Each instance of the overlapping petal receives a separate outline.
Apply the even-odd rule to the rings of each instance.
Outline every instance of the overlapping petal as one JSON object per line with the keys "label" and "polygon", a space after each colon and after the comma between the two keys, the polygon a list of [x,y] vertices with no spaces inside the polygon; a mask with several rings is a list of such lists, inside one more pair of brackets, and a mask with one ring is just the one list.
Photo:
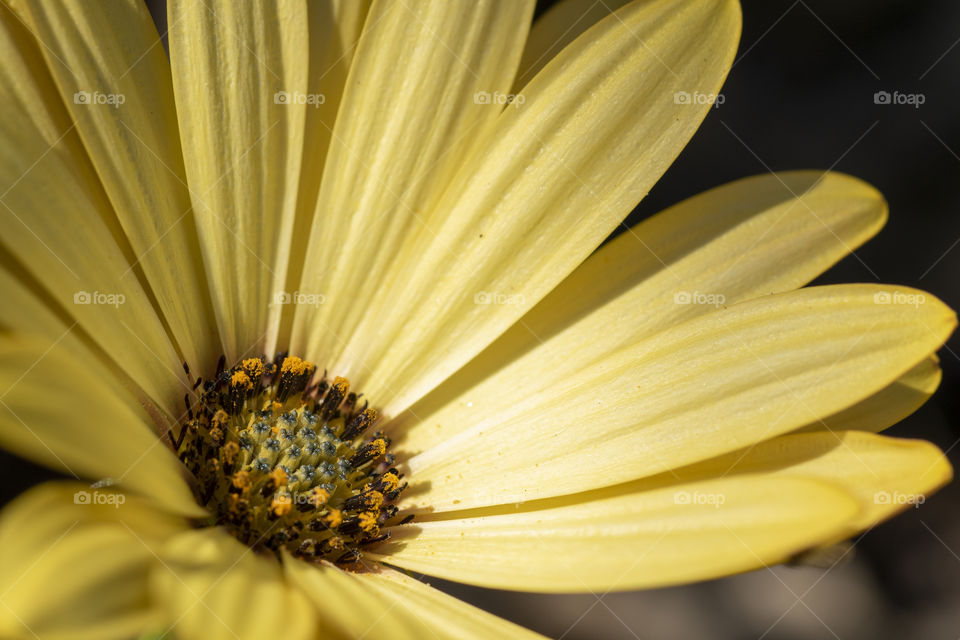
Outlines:
{"label": "overlapping petal", "polygon": [[175,100],[186,174],[221,340],[228,359],[261,354],[268,343],[273,343],[279,327],[296,210],[304,138],[309,72],[309,21],[306,3],[289,0],[265,3],[169,1],[168,8],[170,54]]}
{"label": "overlapping petal", "polygon": [[596,23],[624,6],[630,0],[606,0],[602,3],[591,0],[562,0],[551,7],[535,21],[525,45],[514,88],[519,91],[555,56],[584,32]]}
{"label": "overlapping petal", "polygon": [[163,613],[149,600],[147,580],[149,569],[158,561],[150,547],[186,528],[184,521],[162,514],[146,501],[110,490],[93,491],[79,483],[58,482],[39,486],[21,496],[3,510],[0,521],[0,634],[5,638],[89,639],[93,640],[126,639],[163,626]]}
{"label": "overlapping petal", "polygon": [[41,48],[61,96],[135,256],[135,266],[142,270],[184,359],[193,363],[213,363],[220,352],[184,171],[168,60],[146,5],[138,2],[91,3],[80,0],[30,2],[31,26],[43,44]]}
{"label": "overlapping petal", "polygon": [[865,399],[832,415],[821,418],[797,431],[841,430],[854,429],[876,432],[882,431],[906,418],[922,406],[933,394],[939,386],[942,376],[937,357],[932,354],[921,361],[891,384]]}
{"label": "overlapping petal", "polygon": [[823,432],[785,435],[712,459],[614,487],[527,503],[424,516],[411,533],[394,529],[395,541],[375,550],[376,558],[402,567],[450,579],[503,588],[555,591],[578,591],[659,586],[712,577],[782,561],[807,548],[837,542],[870,527],[901,510],[919,504],[953,475],[944,453],[925,441],[900,440],[857,431]]}
{"label": "overlapping petal", "polygon": [[[644,195],[681,150],[707,112],[708,105],[683,104],[674,99],[675,91],[716,93],[731,62],[739,33],[740,15],[736,1],[713,2],[635,2],[594,26],[551,61],[523,91],[524,104],[502,110],[493,132],[451,180],[443,198],[423,215],[413,240],[404,244],[388,281],[379,285],[377,294],[332,369],[346,372],[369,397],[378,399],[385,413],[395,415],[467,362],[527,311],[590,254]],[[508,296],[514,304],[481,304],[487,295]]]}
{"label": "overlapping petal", "polygon": [[0,93],[5,115],[0,121],[0,226],[3,246],[44,290],[42,294],[76,322],[141,388],[144,394],[169,414],[174,415],[176,398],[182,398],[185,382],[177,354],[158,315],[133,266],[136,259],[74,124],[41,54],[41,49],[22,17],[13,14],[6,6],[0,6]]}
{"label": "overlapping petal", "polygon": [[[425,2],[374,2],[351,69],[332,137],[299,291],[323,303],[297,305],[293,340],[294,350],[334,363],[376,296],[385,294],[377,285],[399,266],[394,261],[402,245],[423,226],[425,214],[447,187],[465,155],[487,135],[504,105],[477,100],[477,95],[495,96],[508,94],[534,7],[530,0],[433,0]],[[355,361],[338,372],[349,376],[366,363]]]}
{"label": "overlapping petal", "polygon": [[856,501],[831,485],[804,478],[759,478],[744,476],[692,482],[635,492],[601,491],[571,503],[542,508],[506,507],[496,514],[421,522],[395,531],[393,540],[372,551],[372,557],[404,568],[444,578],[490,587],[551,592],[581,592],[661,586],[717,577],[781,562],[796,552],[823,541],[857,513]]}
{"label": "overlapping petal", "polygon": [[366,573],[348,573],[328,565],[311,566],[287,556],[285,560],[287,574],[313,600],[328,633],[336,633],[345,638],[380,637],[402,640],[418,640],[425,637],[443,640],[502,638],[543,638],[536,634],[463,602],[410,577],[386,568],[373,566]]}
{"label": "overlapping petal", "polygon": [[870,285],[842,285],[812,288],[755,299],[674,326],[600,360],[573,377],[518,402],[508,416],[481,422],[410,460],[408,466],[420,489],[412,488],[407,506],[443,510],[509,503],[571,493],[627,481],[725,453],[791,431],[847,407],[881,390],[942,344],[956,326],[955,314],[935,298],[924,296],[924,304],[887,304],[888,297],[925,295],[912,290]]}
{"label": "overlapping petal", "polygon": [[585,366],[673,325],[753,297],[792,290],[810,281],[877,232],[886,219],[886,204],[875,188],[843,174],[800,171],[751,177],[718,187],[682,202],[628,230],[600,249],[485,351],[393,422],[389,427],[409,453],[420,452],[473,426],[479,420],[502,417],[526,397],[578,375]]}
{"label": "overlapping petal", "polygon": [[315,609],[301,590],[288,582],[279,563],[273,558],[261,556],[219,528],[208,528],[181,533],[154,549],[164,562],[155,568],[150,577],[151,596],[163,606],[166,620],[172,621],[164,631],[188,638],[228,639],[277,637],[292,640],[304,640],[318,637],[318,621]]}
{"label": "overlapping petal", "polygon": [[125,390],[117,388],[114,380],[95,377],[99,370],[86,365],[62,347],[44,340],[5,335],[0,337],[0,443],[9,450],[35,461],[76,476],[105,481],[154,498],[163,507],[192,517],[206,514],[196,503],[183,475],[184,469],[168,447],[160,441],[148,424],[148,417],[122,398]]}

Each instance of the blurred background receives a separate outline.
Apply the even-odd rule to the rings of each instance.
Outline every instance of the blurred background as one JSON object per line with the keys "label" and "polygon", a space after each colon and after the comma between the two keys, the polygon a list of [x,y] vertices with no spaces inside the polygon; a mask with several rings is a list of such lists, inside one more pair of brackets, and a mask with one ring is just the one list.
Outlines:
{"label": "blurred background", "polygon": [[[926,289],[960,309],[960,119],[956,116],[960,95],[960,4],[952,0],[743,0],[743,34],[737,59],[723,89],[724,103],[713,109],[688,147],[627,221],[631,225],[684,198],[737,178],[769,171],[806,168],[835,169],[863,178],[883,191],[890,205],[890,220],[880,235],[821,278],[818,283],[883,281]],[[955,639],[960,635],[960,486],[955,482],[925,502],[856,539],[853,559],[830,570],[781,567],[691,586],[627,593],[551,596],[487,590],[430,579],[430,583],[494,613],[555,638],[719,639],[896,638]],[[960,467],[960,334],[940,353],[944,375],[942,388],[922,409],[887,433],[931,440],[947,452],[955,467]],[[2,502],[53,474],[0,451]],[[876,103],[876,92],[921,96],[922,105]],[[163,1],[149,1],[156,16],[163,16]],[[538,15],[554,3],[540,2]]]}

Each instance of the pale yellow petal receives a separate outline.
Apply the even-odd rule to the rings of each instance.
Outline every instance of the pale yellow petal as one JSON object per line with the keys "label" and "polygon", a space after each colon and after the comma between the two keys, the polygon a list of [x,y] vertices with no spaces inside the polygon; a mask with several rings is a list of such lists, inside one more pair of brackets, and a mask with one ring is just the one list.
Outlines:
{"label": "pale yellow petal", "polygon": [[207,528],[182,533],[157,551],[165,564],[156,568],[150,578],[153,597],[161,602],[171,623],[167,630],[176,637],[186,639],[281,638],[285,640],[304,640],[314,638],[318,627],[317,611],[300,589],[287,581],[278,560],[272,556],[258,554],[219,528]]}
{"label": "pale yellow petal", "polygon": [[35,280],[19,265],[0,250],[0,292],[5,302],[0,308],[0,328],[7,332],[31,335],[39,341],[45,341],[45,346],[41,345],[42,352],[54,345],[60,346],[78,359],[85,363],[92,377],[105,380],[115,378],[122,381],[128,392],[117,389],[116,396],[138,412],[142,406],[138,399],[143,393],[133,382],[126,379],[122,371],[113,360],[81,333],[74,320],[64,313]]}
{"label": "pale yellow petal", "polygon": [[1,335],[0,341],[0,441],[3,447],[32,460],[74,475],[97,480],[107,480],[129,490],[153,497],[164,507],[187,515],[202,516],[206,512],[196,504],[183,476],[183,467],[166,445],[161,442],[147,424],[147,417],[121,398],[122,389],[116,389],[114,380],[93,377],[97,371],[81,362],[63,346],[21,336]]}
{"label": "pale yellow petal", "polygon": [[220,334],[229,361],[244,355],[259,355],[278,330],[282,306],[276,303],[285,287],[292,232],[296,210],[307,102],[299,97],[307,95],[309,36],[306,3],[287,0],[264,3],[240,3],[229,0],[206,2],[171,0],[168,5],[170,55],[174,90],[186,174]]}
{"label": "pale yellow petal", "polygon": [[803,478],[772,477],[760,479],[744,476],[680,484],[647,491],[613,495],[602,491],[587,501],[533,510],[519,508],[518,512],[415,523],[394,529],[394,539],[370,553],[372,557],[407,569],[462,582],[497,588],[552,592],[597,592],[661,586],[714,578],[783,562],[796,552],[823,541],[858,512],[856,502],[830,485]]}
{"label": "pale yellow petal", "polygon": [[109,490],[93,490],[79,483],[58,482],[38,486],[16,499],[0,513],[0,634],[5,638],[84,639],[99,640],[129,638],[158,625],[161,620],[159,609],[149,600],[147,580],[150,566],[158,562],[150,547],[188,527],[186,523],[152,509],[147,501]]}
{"label": "pale yellow petal", "polygon": [[752,297],[791,290],[810,281],[877,232],[886,218],[886,205],[881,195],[866,183],[842,174],[801,171],[747,178],[707,191],[676,205],[632,228],[601,248],[493,344],[389,426],[407,452],[421,452],[482,420],[501,415],[526,397],[572,377],[590,363],[675,324]]}
{"label": "pale yellow petal", "polygon": [[184,359],[196,365],[214,363],[220,351],[186,184],[168,61],[149,12],[143,2],[132,0],[88,3],[81,0],[44,0],[30,4],[31,24],[43,46],[42,51],[62,97],[134,253]]}
{"label": "pale yellow petal", "polygon": [[[298,291],[324,167],[333,129],[342,100],[345,83],[372,0],[316,0],[308,3],[309,50],[307,96],[323,96],[322,101],[317,97],[306,111],[303,147],[299,185],[297,191],[297,209],[291,239],[289,266],[287,274],[287,291]],[[288,347],[295,306],[281,309],[281,326],[276,338],[276,344],[266,344],[266,352],[274,352],[277,346]]]}
{"label": "pale yellow petal", "polygon": [[[460,170],[437,205],[426,212],[414,238],[405,244],[389,281],[383,284],[340,358],[330,370],[356,372],[356,386],[381,405],[387,415],[396,415],[480,352],[563,279],[599,245],[644,195],[681,150],[710,108],[708,104],[684,104],[673,95],[680,91],[710,93],[718,91],[736,48],[740,22],[739,6],[732,0],[710,2],[666,0],[634,3],[599,23],[561,52],[523,91],[523,103],[503,109],[493,132]],[[483,304],[489,296],[497,296],[495,304]]]}
{"label": "pale yellow petal", "polygon": [[310,565],[289,557],[284,560],[287,574],[314,601],[322,621],[345,638],[358,638],[402,640],[438,639],[543,638],[536,634],[463,602],[423,583],[393,570],[374,565],[365,573],[347,573],[328,564]]}
{"label": "pale yellow petal", "polygon": [[517,93],[555,56],[565,47],[597,22],[624,6],[630,0],[605,0],[601,2],[594,0],[562,0],[551,7],[535,21],[525,45],[520,65],[514,85]]}
{"label": "pale yellow petal", "polygon": [[[299,292],[324,298],[322,303],[297,305],[293,348],[329,362],[342,352],[350,333],[378,293],[376,284],[388,276],[399,249],[423,222],[423,214],[447,186],[469,149],[476,146],[495,122],[504,105],[476,100],[478,95],[497,96],[509,93],[533,10],[532,0],[434,0],[427,2],[377,2],[372,6],[351,70],[334,130]],[[351,369],[336,371],[351,376]]]}
{"label": "pale yellow petal", "polygon": [[[858,402],[885,387],[942,344],[957,324],[954,313],[933,296],[914,290],[873,285],[840,285],[812,288],[755,299],[690,320],[623,349],[587,367],[578,374],[518,403],[510,415],[479,423],[410,460],[411,478],[425,489],[411,492],[407,505],[442,510],[525,501],[612,485],[709,458],[791,431]],[[923,304],[885,303],[888,298],[921,300]]]}
{"label": "pale yellow petal", "polygon": [[838,541],[870,527],[904,509],[925,503],[927,497],[952,478],[952,469],[945,455],[933,444],[920,440],[897,439],[859,431],[822,432],[791,434],[772,439],[726,455],[629,484],[630,490],[638,491],[679,482],[698,481],[720,476],[743,475],[764,483],[769,473],[818,479],[840,487],[858,502],[860,509],[857,515],[834,535]]}
{"label": "pale yellow petal", "polygon": [[901,421],[917,410],[929,399],[939,386],[942,375],[936,356],[929,356],[921,361],[891,384],[867,398],[832,415],[816,421],[798,430],[802,432],[828,429],[835,431],[850,429],[879,432]]}
{"label": "pale yellow petal", "polygon": [[152,304],[130,266],[135,259],[70,116],[45,65],[40,48],[22,21],[0,4],[0,102],[5,108],[0,123],[0,229],[3,245],[47,291],[50,297],[124,369],[154,402],[172,415],[187,386],[177,355]]}

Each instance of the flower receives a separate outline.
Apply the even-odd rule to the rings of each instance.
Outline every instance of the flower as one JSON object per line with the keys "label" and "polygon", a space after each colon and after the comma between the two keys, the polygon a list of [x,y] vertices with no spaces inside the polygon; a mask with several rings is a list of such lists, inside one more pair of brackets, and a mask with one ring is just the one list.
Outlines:
{"label": "flower", "polygon": [[169,2],[169,61],[149,16],[139,4],[40,0],[0,6],[2,181],[0,440],[6,448],[78,478],[36,486],[0,514],[0,635],[119,638],[171,631],[179,637],[487,637],[527,632],[430,588],[400,569],[491,587],[555,592],[639,588],[705,579],[781,562],[844,540],[915,503],[948,480],[952,469],[936,446],[876,434],[922,405],[940,382],[935,353],[956,325],[955,314],[926,292],[883,285],[801,287],[880,230],[887,208],[874,188],[844,174],[801,171],[747,178],[688,199],[597,248],[669,166],[715,101],[737,45],[740,16],[736,1],[655,0],[625,4],[613,15],[564,1],[529,29],[532,2]]}

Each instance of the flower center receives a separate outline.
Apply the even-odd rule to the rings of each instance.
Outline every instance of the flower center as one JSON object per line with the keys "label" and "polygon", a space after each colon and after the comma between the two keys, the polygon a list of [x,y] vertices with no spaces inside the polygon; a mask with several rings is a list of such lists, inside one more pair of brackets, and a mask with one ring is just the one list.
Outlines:
{"label": "flower center", "polygon": [[344,377],[314,379],[315,364],[283,353],[271,363],[262,358],[247,359],[227,370],[222,356],[213,379],[196,381],[193,389],[201,389],[198,406],[193,408],[187,395],[187,416],[176,439],[169,433],[181,461],[196,478],[194,490],[198,502],[213,515],[209,524],[223,526],[234,536],[254,549],[278,553],[283,546],[297,557],[347,564],[359,562],[362,547],[387,539],[380,529],[398,513],[393,503],[407,486],[393,466],[394,456],[386,451],[391,441],[381,432],[365,435],[379,418],[376,410],[358,406],[358,395],[349,391],[349,383]]}

